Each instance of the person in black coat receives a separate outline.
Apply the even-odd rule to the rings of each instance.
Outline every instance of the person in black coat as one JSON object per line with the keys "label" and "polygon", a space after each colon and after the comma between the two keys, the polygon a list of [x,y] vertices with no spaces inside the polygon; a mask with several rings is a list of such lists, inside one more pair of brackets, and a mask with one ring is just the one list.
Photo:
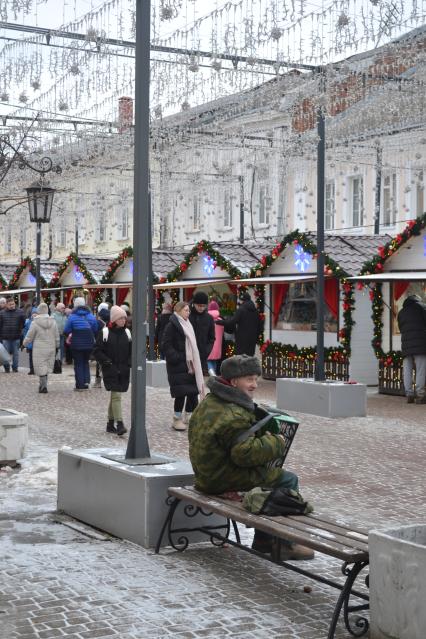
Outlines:
{"label": "person in black coat", "polygon": [[[416,402],[421,404],[426,403],[425,389],[426,375],[426,306],[418,295],[412,295],[407,297],[403,304],[403,307],[398,315],[398,324],[401,334],[401,346],[403,358],[403,378],[405,391],[408,403]],[[412,380],[414,363],[416,370],[416,376],[415,393],[413,390],[413,384]]]}
{"label": "person in black coat", "polygon": [[158,317],[155,329],[155,341],[159,349],[160,359],[164,360],[165,356],[161,346],[163,334],[166,327],[171,317],[173,309],[171,303],[167,303],[163,306],[161,314]]}
{"label": "person in black coat", "polygon": [[208,312],[208,297],[206,293],[199,291],[194,296],[192,302],[191,310],[189,318],[194,330],[201,361],[202,369],[204,374],[208,376],[208,365],[207,361],[215,342],[215,324],[213,319]]}
{"label": "person in black coat", "polygon": [[249,293],[244,293],[242,297],[242,303],[239,307],[234,316],[228,319],[221,320],[217,320],[216,323],[225,327],[225,331],[231,333],[235,333],[235,355],[240,355],[244,354],[250,356],[254,356],[257,342],[262,329],[262,321],[254,303],[251,299]]}
{"label": "person in black coat", "polygon": [[189,327],[193,326],[189,321],[190,309],[187,302],[178,302],[175,306],[175,313],[171,316],[163,334],[161,348],[165,356],[171,396],[174,400],[174,414],[172,427],[176,430],[186,430],[186,424],[183,418],[183,411],[185,407],[187,423],[198,403],[198,396],[199,390],[197,384],[195,373],[190,372],[187,361],[186,346],[186,337],[180,321],[176,315],[180,315],[183,320],[188,321]]}
{"label": "person in black coat", "polygon": [[127,315],[125,311],[117,306],[112,306],[110,313],[110,324],[99,331],[94,352],[94,356],[101,366],[104,385],[107,391],[111,391],[110,400],[108,408],[108,419],[106,431],[121,436],[128,432],[123,423],[121,400],[121,393],[126,392],[129,386],[131,363],[131,337],[130,330],[126,328]]}

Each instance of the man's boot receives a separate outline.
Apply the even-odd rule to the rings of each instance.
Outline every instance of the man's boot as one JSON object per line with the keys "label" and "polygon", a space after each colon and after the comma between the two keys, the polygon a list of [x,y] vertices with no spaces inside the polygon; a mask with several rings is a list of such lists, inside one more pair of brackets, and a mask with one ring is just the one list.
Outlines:
{"label": "man's boot", "polygon": [[101,388],[102,386],[101,381],[101,377],[96,377],[93,384],[93,388]]}
{"label": "man's boot", "polygon": [[273,537],[267,533],[260,530],[255,529],[254,537],[252,543],[252,549],[264,554],[270,554],[272,551],[272,543]]}
{"label": "man's boot", "polygon": [[274,539],[272,543],[272,555],[275,560],[282,561],[288,561],[309,560],[313,559],[315,555],[314,551],[300,544],[288,542],[281,540]]}
{"label": "man's boot", "polygon": [[407,403],[410,404],[414,403],[415,401],[415,395],[412,393],[411,393],[407,395]]}
{"label": "man's boot", "polygon": [[415,398],[415,403],[418,404],[425,404],[426,402],[426,395],[420,395]]}

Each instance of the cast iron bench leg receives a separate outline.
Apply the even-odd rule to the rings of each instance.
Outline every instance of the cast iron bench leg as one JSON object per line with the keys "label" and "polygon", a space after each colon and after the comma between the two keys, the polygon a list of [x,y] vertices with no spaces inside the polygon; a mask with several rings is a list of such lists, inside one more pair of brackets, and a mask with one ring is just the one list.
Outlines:
{"label": "cast iron bench leg", "polygon": [[165,532],[167,528],[171,529],[170,528],[173,517],[176,509],[180,501],[179,499],[175,498],[169,498],[165,501],[169,506],[169,510],[159,535],[155,549],[155,554],[158,554],[160,550],[162,540]]}
{"label": "cast iron bench leg", "polygon": [[342,567],[342,572],[347,578],[336,604],[329,630],[328,639],[333,639],[342,608],[343,607],[344,622],[347,629],[353,637],[361,637],[368,631],[369,625],[368,620],[364,617],[359,616],[354,622],[354,626],[350,625],[352,624],[348,614],[358,611],[369,609],[369,603],[353,606],[348,605],[353,585],[359,574],[369,563],[365,561],[356,563],[350,568],[345,562]]}

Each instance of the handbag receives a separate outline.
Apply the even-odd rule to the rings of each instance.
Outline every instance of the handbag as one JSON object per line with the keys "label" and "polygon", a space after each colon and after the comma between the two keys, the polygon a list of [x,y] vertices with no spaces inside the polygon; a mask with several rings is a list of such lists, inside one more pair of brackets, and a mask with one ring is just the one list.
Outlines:
{"label": "handbag", "polygon": [[56,358],[54,362],[53,373],[54,374],[62,374],[62,362],[60,359]]}

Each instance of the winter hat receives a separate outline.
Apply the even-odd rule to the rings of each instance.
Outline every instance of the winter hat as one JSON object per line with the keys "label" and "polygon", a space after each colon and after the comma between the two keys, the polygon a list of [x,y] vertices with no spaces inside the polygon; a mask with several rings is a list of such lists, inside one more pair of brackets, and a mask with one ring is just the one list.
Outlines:
{"label": "winter hat", "polygon": [[244,301],[251,301],[251,297],[249,293],[248,292],[244,292],[241,296],[241,299]]}
{"label": "winter hat", "polygon": [[210,301],[208,308],[209,311],[214,310],[218,311],[219,310],[219,306],[217,302],[214,300]]}
{"label": "winter hat", "polygon": [[81,306],[85,306],[86,304],[84,297],[75,297],[73,301],[74,308],[77,308]]}
{"label": "winter hat", "polygon": [[127,316],[126,311],[122,308],[116,305],[113,305],[110,311],[110,319],[111,323],[115,323],[118,319],[123,318],[127,318]]}
{"label": "winter hat", "polygon": [[126,304],[122,304],[120,307],[121,309],[125,311],[126,314],[130,313],[130,307]]}
{"label": "winter hat", "polygon": [[207,305],[208,303],[208,297],[206,293],[201,291],[199,291],[194,295],[193,299],[193,303],[196,304],[203,304]]}
{"label": "winter hat", "polygon": [[55,309],[59,311],[61,311],[65,309],[65,306],[62,302],[58,302],[56,305]]}
{"label": "winter hat", "polygon": [[39,314],[41,315],[44,314],[48,314],[48,307],[46,303],[42,302],[43,303],[40,303],[36,311],[38,315]]}
{"label": "winter hat", "polygon": [[105,302],[103,302],[99,304],[98,309],[98,313],[103,309],[109,310],[109,304]]}
{"label": "winter hat", "polygon": [[255,356],[241,355],[236,355],[224,360],[221,365],[220,370],[220,374],[224,379],[229,380],[240,377],[255,375],[261,375],[261,369],[259,361]]}

